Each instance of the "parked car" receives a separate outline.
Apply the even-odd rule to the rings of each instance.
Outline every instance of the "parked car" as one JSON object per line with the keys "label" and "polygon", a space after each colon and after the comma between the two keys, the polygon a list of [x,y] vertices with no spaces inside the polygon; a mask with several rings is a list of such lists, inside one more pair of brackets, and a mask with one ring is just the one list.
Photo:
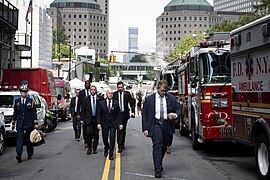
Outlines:
{"label": "parked car", "polygon": [[[4,112],[5,124],[6,133],[6,137],[15,137],[17,136],[16,131],[15,129],[12,129],[12,123],[14,107],[15,99],[20,98],[21,95],[19,90],[15,90],[7,89],[4,91],[0,91],[0,110]],[[43,130],[44,130],[44,126],[45,114],[46,112],[44,103],[41,101],[41,97],[39,96],[38,92],[29,90],[28,95],[33,99],[36,106],[37,111],[38,129]]]}
{"label": "parked car", "polygon": [[4,116],[4,112],[0,110],[0,156],[3,155],[5,146],[4,147],[5,133],[5,125]]}

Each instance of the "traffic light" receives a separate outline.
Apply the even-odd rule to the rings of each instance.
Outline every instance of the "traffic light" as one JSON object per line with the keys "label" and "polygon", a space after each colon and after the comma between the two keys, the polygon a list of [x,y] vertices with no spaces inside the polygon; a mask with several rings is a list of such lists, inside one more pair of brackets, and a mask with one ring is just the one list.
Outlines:
{"label": "traffic light", "polygon": [[113,55],[113,62],[116,62],[116,55]]}
{"label": "traffic light", "polygon": [[113,62],[113,56],[115,55],[111,54],[110,54],[109,58],[109,62]]}

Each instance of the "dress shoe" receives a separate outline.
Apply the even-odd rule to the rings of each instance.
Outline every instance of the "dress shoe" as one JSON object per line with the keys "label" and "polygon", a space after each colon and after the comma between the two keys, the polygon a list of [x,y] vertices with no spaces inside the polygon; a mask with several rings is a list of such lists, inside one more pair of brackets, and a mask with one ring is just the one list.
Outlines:
{"label": "dress shoe", "polygon": [[167,154],[171,154],[171,148],[169,147],[167,147],[167,151],[166,152]]}
{"label": "dress shoe", "polygon": [[156,171],[155,174],[155,178],[161,178],[161,172],[160,171]]}
{"label": "dress shoe", "polygon": [[89,147],[86,154],[89,155],[92,153],[91,149]]}
{"label": "dress shoe", "polygon": [[80,138],[75,139],[78,141],[80,141]]}
{"label": "dress shoe", "polygon": [[108,151],[106,149],[104,152],[104,156],[107,157],[108,155]]}
{"label": "dress shoe", "polygon": [[97,150],[95,148],[93,151],[93,154],[97,154]]}
{"label": "dress shoe", "polygon": [[28,156],[28,160],[31,160],[32,158],[32,156]]}
{"label": "dress shoe", "polygon": [[19,164],[20,162],[21,164],[22,160],[21,156],[17,155],[16,158]]}
{"label": "dress shoe", "polygon": [[118,153],[122,153],[122,149],[120,147],[118,150]]}
{"label": "dress shoe", "polygon": [[109,160],[114,160],[114,159],[113,155],[109,155]]}

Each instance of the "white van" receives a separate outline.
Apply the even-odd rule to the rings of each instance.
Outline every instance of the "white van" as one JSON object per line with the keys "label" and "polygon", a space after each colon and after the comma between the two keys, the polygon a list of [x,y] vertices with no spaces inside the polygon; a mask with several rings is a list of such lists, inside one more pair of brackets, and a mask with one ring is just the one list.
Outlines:
{"label": "white van", "polygon": [[[0,91],[0,110],[4,112],[5,121],[6,137],[16,137],[16,129],[12,130],[12,124],[11,122],[13,117],[14,105],[15,99],[21,98],[20,97],[21,95],[19,90],[13,91],[8,91],[4,90],[6,91]],[[38,125],[39,129],[44,130],[44,125],[45,115],[46,113],[45,106],[42,102],[38,93],[38,92],[29,90],[31,91],[28,91],[28,95],[33,99],[36,106],[37,111],[37,115]]]}

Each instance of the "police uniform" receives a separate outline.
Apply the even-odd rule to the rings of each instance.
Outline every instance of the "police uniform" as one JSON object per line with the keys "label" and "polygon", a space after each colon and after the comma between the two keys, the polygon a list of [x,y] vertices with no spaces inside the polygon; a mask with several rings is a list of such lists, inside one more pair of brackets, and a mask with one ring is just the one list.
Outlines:
{"label": "police uniform", "polygon": [[[34,125],[38,125],[37,116],[35,105],[33,101],[33,99],[26,95],[26,97],[21,96],[21,97],[15,100],[14,109],[13,120],[13,124],[14,126],[16,120],[17,139],[16,150],[17,155],[16,158],[20,164],[20,162],[22,162],[21,158],[23,151],[23,144],[24,140],[27,147],[28,160],[29,158],[30,160],[34,152],[33,145],[30,141],[30,134],[33,129],[34,129]],[[27,92],[28,90],[27,88],[23,87],[24,88],[20,88],[20,92]]]}

